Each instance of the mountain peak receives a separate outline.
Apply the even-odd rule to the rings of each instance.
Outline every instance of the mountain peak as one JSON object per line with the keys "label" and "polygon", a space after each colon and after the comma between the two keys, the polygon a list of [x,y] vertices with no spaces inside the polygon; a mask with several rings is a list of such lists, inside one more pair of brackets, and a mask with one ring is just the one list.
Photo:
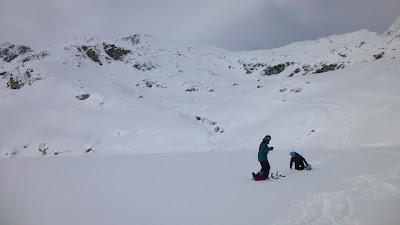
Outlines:
{"label": "mountain peak", "polygon": [[390,26],[388,30],[383,34],[386,36],[393,36],[395,38],[399,38],[400,36],[400,16],[395,22],[395,23]]}

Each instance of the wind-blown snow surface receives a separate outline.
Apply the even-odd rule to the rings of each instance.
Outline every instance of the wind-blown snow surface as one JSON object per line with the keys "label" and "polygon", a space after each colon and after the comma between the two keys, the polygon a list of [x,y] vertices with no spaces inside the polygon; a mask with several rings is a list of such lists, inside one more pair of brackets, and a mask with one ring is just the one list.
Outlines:
{"label": "wind-blown snow surface", "polygon": [[[400,127],[400,53],[400,39],[389,34],[380,35],[364,30],[348,34],[329,37],[314,41],[296,43],[282,48],[262,51],[234,53],[206,46],[197,46],[160,40],[148,35],[138,35],[113,41],[82,39],[19,56],[10,62],[2,62],[0,84],[0,156],[8,159],[2,159],[0,165],[0,224],[253,224],[398,224],[400,204],[400,167],[396,164],[400,158],[398,131]],[[278,171],[288,176],[279,180],[257,182],[251,181],[251,172],[260,170],[257,160],[258,144],[267,133],[272,136],[271,146],[276,148],[268,155],[273,172]],[[289,170],[289,152],[294,150],[302,154],[313,166],[314,170],[297,172]],[[116,47],[128,52],[120,58],[106,50]],[[18,89],[8,89],[11,77],[19,82]],[[272,69],[283,66],[284,70],[277,74],[267,75]],[[76,99],[82,94],[90,94],[89,98],[82,100]],[[41,156],[28,159],[22,156]],[[59,157],[73,155],[80,157]]]}

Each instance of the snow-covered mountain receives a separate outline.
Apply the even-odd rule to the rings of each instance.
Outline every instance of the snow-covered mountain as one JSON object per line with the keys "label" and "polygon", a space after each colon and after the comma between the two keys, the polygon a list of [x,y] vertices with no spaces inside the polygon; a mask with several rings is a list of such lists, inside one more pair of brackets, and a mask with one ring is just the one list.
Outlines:
{"label": "snow-covered mountain", "polygon": [[[28,47],[9,44],[0,44],[0,224],[61,225],[115,224],[234,225],[252,224],[295,225],[395,225],[399,224],[400,194],[399,138],[400,118],[400,56],[399,19],[382,35],[364,30],[289,45],[281,48],[248,52],[232,52],[213,47],[169,41],[142,34],[110,41],[93,38],[82,38],[34,51]],[[266,133],[272,136],[268,158],[272,172],[287,175],[277,180],[251,181],[251,172],[260,170],[257,156],[259,144]],[[301,153],[314,168],[309,171],[289,170],[290,151]],[[72,155],[80,157],[58,157]]]}
{"label": "snow-covered mountain", "polygon": [[[33,52],[29,47],[2,44],[0,50],[2,58],[0,66],[0,114],[1,122],[0,157],[99,153],[123,153],[228,150],[255,149],[258,141],[264,134],[271,134],[282,148],[304,147],[312,145],[328,148],[348,148],[366,144],[390,143],[400,144],[395,134],[386,133],[400,128],[400,121],[390,121],[391,129],[382,126],[382,118],[395,117],[399,93],[396,86],[400,51],[399,20],[383,35],[364,30],[347,34],[331,36],[314,41],[299,42],[281,48],[248,52],[231,52],[213,47],[196,45],[163,40],[149,35],[135,35],[111,41],[92,38],[81,38]],[[373,142],[369,137],[368,128],[375,132]]]}

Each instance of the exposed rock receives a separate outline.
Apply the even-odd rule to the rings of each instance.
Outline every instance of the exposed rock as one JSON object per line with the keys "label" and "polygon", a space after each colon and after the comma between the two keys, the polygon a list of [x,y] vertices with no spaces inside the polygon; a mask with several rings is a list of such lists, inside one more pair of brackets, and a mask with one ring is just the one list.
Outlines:
{"label": "exposed rock", "polygon": [[40,60],[45,58],[50,55],[49,54],[49,53],[45,51],[42,51],[38,53],[29,54],[22,59],[21,62],[23,63],[34,60]]}
{"label": "exposed rock", "polygon": [[314,71],[314,68],[310,67],[312,66],[307,65],[303,65],[303,71],[304,71],[303,75],[305,75],[310,72]]}
{"label": "exposed rock", "polygon": [[18,79],[14,79],[13,76],[10,76],[10,78],[7,84],[7,88],[8,87],[11,89],[21,89],[19,88],[23,87],[23,83],[22,81]]}
{"label": "exposed rock", "polygon": [[375,60],[381,59],[379,58],[382,58],[385,53],[386,52],[382,52],[382,53],[375,55],[372,56],[376,59]]}
{"label": "exposed rock", "polygon": [[134,34],[136,35],[129,36],[121,39],[124,41],[129,41],[133,44],[131,45],[136,45],[140,43],[140,35],[138,34]]}
{"label": "exposed rock", "polygon": [[324,64],[323,66],[322,64],[322,68],[316,70],[315,73],[321,73],[329,71],[329,66],[328,66]]}
{"label": "exposed rock", "polygon": [[[95,62],[100,64],[98,65],[103,65],[99,58],[99,54],[97,53],[98,51],[95,46],[82,46],[82,50],[86,52],[87,56],[93,60]],[[77,49],[80,50],[80,48]]]}
{"label": "exposed rock", "polygon": [[[157,68],[157,66],[152,64],[151,62],[146,62],[148,63],[137,63],[132,66],[138,70],[144,71],[149,70],[151,70]],[[180,72],[179,70],[178,72]]]}
{"label": "exposed rock", "polygon": [[243,67],[246,72],[246,74],[251,74],[253,71],[258,69],[259,68],[265,67],[267,65],[264,63],[248,63],[250,64],[243,63]]}
{"label": "exposed rock", "polygon": [[[151,88],[155,86],[155,87],[160,88],[168,88],[164,86],[160,84],[159,85],[157,81],[153,81],[146,79],[141,81],[144,82],[146,87]],[[140,86],[140,83],[137,83],[136,86]]]}
{"label": "exposed rock", "polygon": [[104,49],[107,54],[108,55],[115,60],[122,60],[122,57],[127,54],[131,53],[131,51],[129,50],[124,49],[119,47],[117,47],[113,44],[109,44],[103,43],[103,45]]}
{"label": "exposed rock", "polygon": [[273,66],[268,66],[265,70],[264,68],[262,76],[263,75],[275,75],[280,73],[285,70],[288,66],[293,65],[296,63],[294,62],[287,62],[285,63],[280,64]]}
{"label": "exposed rock", "polygon": [[270,66],[263,70],[263,75],[275,75],[281,73],[286,68],[285,64],[281,64],[273,66],[272,67]]}
{"label": "exposed rock", "polygon": [[13,53],[10,53],[9,55],[3,58],[3,60],[7,62],[11,62],[13,60],[17,57],[18,57],[18,55]]}
{"label": "exposed rock", "polygon": [[302,88],[293,88],[295,89],[291,89],[290,92],[292,92],[297,93],[302,91]]}
{"label": "exposed rock", "polygon": [[194,86],[192,87],[187,89],[184,91],[191,92],[198,91],[198,88],[195,88]]}
{"label": "exposed rock", "polygon": [[30,47],[23,45],[14,45],[9,43],[5,43],[0,45],[0,58],[3,58],[3,61],[10,62],[19,56],[25,54],[29,52],[33,52],[33,51]]}
{"label": "exposed rock", "polygon": [[39,146],[39,147],[38,151],[41,152],[43,156],[45,156],[49,154],[48,152],[49,148],[50,147],[46,147],[46,143],[41,143]]}
{"label": "exposed rock", "polygon": [[354,47],[358,48],[361,48],[365,43],[365,41],[361,41],[363,42],[359,42],[361,43],[357,46]]}
{"label": "exposed rock", "polygon": [[82,94],[75,97],[80,100],[84,100],[88,98],[89,98],[90,94]]}
{"label": "exposed rock", "polygon": [[322,66],[318,69],[316,69],[315,73],[322,73],[330,71],[333,71],[338,69],[342,69],[346,66],[343,64],[339,64],[341,65],[335,64],[329,64],[331,65],[322,64]]}

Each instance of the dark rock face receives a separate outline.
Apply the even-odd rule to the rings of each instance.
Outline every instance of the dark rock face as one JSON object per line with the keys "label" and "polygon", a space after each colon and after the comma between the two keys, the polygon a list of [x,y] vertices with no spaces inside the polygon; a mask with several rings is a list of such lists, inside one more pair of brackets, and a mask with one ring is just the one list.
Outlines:
{"label": "dark rock face", "polygon": [[149,70],[155,69],[159,66],[156,64],[155,66],[153,63],[149,62],[145,63],[137,63],[133,65],[134,68],[138,70],[144,71]]}
{"label": "dark rock face", "polygon": [[84,100],[90,97],[90,94],[82,94],[75,97],[80,100]]}
{"label": "dark rock face", "polygon": [[248,63],[250,64],[243,63],[243,67],[246,72],[246,74],[250,74],[256,70],[264,68],[261,73],[261,75],[273,75],[281,73],[284,69],[291,65],[293,65],[296,63],[294,62],[287,62],[285,63],[280,64],[273,66],[269,66],[265,63]]}
{"label": "dark rock face", "polygon": [[131,45],[136,45],[140,43],[140,35],[138,34],[134,34],[136,35],[129,36],[121,39],[124,41],[129,41],[133,44]]}
{"label": "dark rock face", "polygon": [[6,62],[10,62],[19,56],[25,54],[29,52],[33,52],[33,51],[30,47],[23,45],[15,45],[7,43],[7,44],[0,45],[0,58],[1,58]]}
{"label": "dark rock face", "polygon": [[270,66],[263,70],[265,76],[266,75],[275,75],[281,73],[286,68],[285,64],[280,64],[278,65],[272,66],[272,67]]}
{"label": "dark rock face", "polygon": [[15,79],[11,76],[10,77],[10,78],[7,84],[7,88],[8,87],[11,89],[19,89],[23,86],[23,82],[21,80]]}
{"label": "dark rock face", "polygon": [[263,71],[262,75],[275,75],[280,73],[286,69],[287,67],[295,64],[295,62],[287,62],[285,63],[280,64],[273,66],[269,66],[265,69]]}
{"label": "dark rock face", "polygon": [[315,73],[322,73],[330,71],[333,71],[338,69],[342,69],[346,66],[343,64],[339,64],[341,65],[336,64],[332,64],[328,65],[324,64],[321,67],[321,68],[315,70]]}
{"label": "dark rock face", "polygon": [[45,51],[42,51],[38,53],[28,54],[21,60],[23,64],[24,63],[30,61],[36,60],[40,60],[45,58],[50,55],[49,53]]}
{"label": "dark rock face", "polygon": [[109,44],[103,43],[103,45],[104,49],[107,54],[108,55],[115,60],[122,60],[122,57],[127,54],[131,53],[131,51],[129,50],[124,49],[119,47],[117,47],[113,44]]}
{"label": "dark rock face", "polygon": [[316,70],[315,73],[322,73],[330,71],[329,70],[329,66],[324,64],[323,66],[322,64],[322,68]]}
{"label": "dark rock face", "polygon": [[264,63],[250,63],[248,64],[244,63],[243,66],[244,70],[245,68],[246,74],[251,74],[253,71],[259,69],[257,68],[262,68],[266,66],[266,64]]}
{"label": "dark rock face", "polygon": [[[97,63],[99,63],[99,65],[103,65],[99,58],[99,55],[97,54],[96,47],[94,46],[82,46],[82,49],[90,59],[93,59],[91,60]],[[82,50],[79,48],[77,49],[80,51]]]}
{"label": "dark rock face", "polygon": [[77,47],[79,52],[81,52],[86,53],[86,54],[92,61],[98,63],[101,67],[103,64],[100,60],[99,54],[97,53],[98,51],[96,47],[97,46],[88,46],[82,45],[82,47]]}
{"label": "dark rock face", "polygon": [[8,88],[13,89],[20,89],[24,87],[26,85],[31,85],[36,81],[44,79],[48,77],[48,74],[44,73],[41,73],[40,71],[32,69],[33,68],[22,67],[25,69],[18,69],[11,72],[9,72],[5,71],[5,75],[4,73],[3,78],[8,80],[7,85]]}
{"label": "dark rock face", "polygon": [[376,59],[375,60],[381,59],[379,58],[382,58],[385,53],[383,51],[382,53],[375,55],[372,56]]}

